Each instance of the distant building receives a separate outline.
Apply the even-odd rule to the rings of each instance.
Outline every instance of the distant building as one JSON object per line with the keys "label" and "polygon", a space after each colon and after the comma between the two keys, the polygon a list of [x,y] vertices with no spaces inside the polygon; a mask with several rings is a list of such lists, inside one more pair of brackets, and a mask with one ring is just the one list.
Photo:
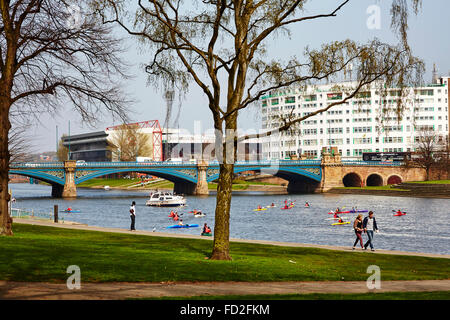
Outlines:
{"label": "distant building", "polygon": [[[150,148],[150,154],[137,154],[136,157],[143,157],[158,161],[176,158],[180,158],[186,161],[193,159],[199,159],[212,160],[216,159],[215,142],[215,136],[212,134],[206,134],[194,135],[182,129],[164,129],[162,132],[158,125],[154,125],[156,120],[137,123],[139,132],[149,135],[148,143]],[[68,136],[63,137],[63,145],[68,148],[70,147],[70,160],[83,160],[89,162],[118,161],[120,151],[116,150],[114,143],[115,139],[120,131],[120,126],[109,127],[104,131]],[[262,158],[262,148],[261,144],[251,140],[238,144],[238,160],[258,160]]]}
{"label": "distant building", "polygon": [[[263,159],[283,159],[295,156],[305,156],[309,158],[320,158],[322,149],[336,147],[342,156],[360,158],[364,152],[405,152],[414,151],[414,144],[417,140],[419,132],[422,128],[432,128],[440,141],[445,142],[449,137],[450,111],[449,106],[450,98],[449,83],[450,77],[438,77],[434,73],[433,83],[422,87],[410,88],[404,102],[405,108],[402,119],[395,112],[400,93],[398,88],[387,88],[387,96],[382,95],[379,90],[379,86],[375,84],[362,90],[354,97],[343,104],[331,108],[327,111],[308,118],[291,131],[265,138],[263,142]],[[343,82],[324,85],[310,86],[306,88],[291,88],[270,92],[261,99],[262,129],[269,131],[280,127],[282,118],[291,115],[297,118],[307,115],[325,107],[334,102],[345,99],[345,91],[341,89],[356,83],[348,82]]]}
{"label": "distant building", "polygon": [[66,136],[62,138],[64,146],[70,149],[69,156],[69,160],[84,160],[88,162],[98,162],[111,161],[112,153],[108,141],[108,134],[104,131],[95,132],[75,135],[70,136]]}

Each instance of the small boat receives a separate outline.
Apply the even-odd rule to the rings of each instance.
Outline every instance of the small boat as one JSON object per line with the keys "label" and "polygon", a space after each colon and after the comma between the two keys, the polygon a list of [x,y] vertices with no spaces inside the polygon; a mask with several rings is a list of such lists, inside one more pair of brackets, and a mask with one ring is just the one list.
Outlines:
{"label": "small boat", "polygon": [[194,214],[194,216],[195,218],[204,217],[207,215],[202,213],[201,213],[199,214]]}
{"label": "small boat", "polygon": [[184,228],[199,227],[199,225],[197,224],[188,224],[184,225],[174,225],[166,227],[167,228]]}
{"label": "small boat", "polygon": [[[354,213],[366,213],[369,211],[367,210],[351,210],[349,211],[343,211],[337,212],[337,214],[341,214]],[[331,211],[329,212],[328,213],[328,214],[332,214],[336,213]]]}
{"label": "small boat", "polygon": [[212,233],[201,233],[201,236],[212,236]]}
{"label": "small boat", "polygon": [[406,215],[406,212],[400,212],[402,213],[397,213],[392,216],[401,216]]}
{"label": "small boat", "polygon": [[62,210],[59,212],[70,213],[81,213],[81,211],[79,210]]}
{"label": "small boat", "polygon": [[266,208],[258,208],[256,209],[252,210],[254,211],[264,211],[268,209]]}
{"label": "small boat", "polygon": [[146,205],[148,206],[169,207],[173,207],[182,206],[186,204],[186,200],[183,196],[177,195],[173,195],[172,193],[166,192],[158,192],[156,193],[151,195],[150,199],[146,201]]}
{"label": "small boat", "polygon": [[333,226],[337,225],[341,225],[350,224],[350,222],[348,221],[344,222],[339,223],[339,222],[331,224]]}
{"label": "small boat", "polygon": [[104,190],[110,190],[110,186],[106,185],[105,187],[104,185]]}

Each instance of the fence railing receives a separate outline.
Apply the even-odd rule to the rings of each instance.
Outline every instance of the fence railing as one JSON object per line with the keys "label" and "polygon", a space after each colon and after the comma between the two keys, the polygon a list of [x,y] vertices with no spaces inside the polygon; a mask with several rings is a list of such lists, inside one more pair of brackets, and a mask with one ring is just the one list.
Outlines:
{"label": "fence railing", "polygon": [[[11,217],[22,218],[30,218],[43,219],[54,220],[54,216],[53,212],[42,212],[36,211],[33,209],[27,209],[11,208],[10,213],[11,211]],[[58,215],[59,220],[64,220],[64,219],[63,215]]]}

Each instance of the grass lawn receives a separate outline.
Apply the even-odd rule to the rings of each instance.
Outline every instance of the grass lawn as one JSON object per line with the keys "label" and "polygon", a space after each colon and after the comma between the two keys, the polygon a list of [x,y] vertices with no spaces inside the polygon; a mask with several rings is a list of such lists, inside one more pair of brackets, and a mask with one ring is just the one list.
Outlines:
{"label": "grass lawn", "polygon": [[217,296],[209,295],[190,297],[168,297],[146,298],[144,300],[450,300],[450,291],[436,291],[434,292],[393,292],[381,293],[339,294],[293,294],[271,295],[229,295]]}
{"label": "grass lawn", "polygon": [[334,189],[340,189],[357,190],[376,190],[395,191],[409,191],[411,190],[396,188],[392,188],[391,185],[387,185],[385,186],[367,186],[362,188],[360,187],[337,187]]}
{"label": "grass lawn", "polygon": [[404,183],[426,184],[450,184],[450,180],[436,180],[434,181],[409,181]]}
{"label": "grass lawn", "polygon": [[103,187],[103,186],[107,185],[111,187],[126,187],[134,185],[140,182],[140,179],[136,178],[137,179],[112,179],[100,178],[96,178],[81,183],[76,186],[81,187],[94,187],[99,186]]}
{"label": "grass lawn", "polygon": [[211,252],[212,242],[207,240],[171,238],[98,232],[18,224],[13,224],[14,237],[0,237],[0,280],[23,281],[67,281],[66,268],[73,264],[80,267],[83,281],[90,282],[125,281],[147,281],[151,282],[170,281],[269,281],[366,280],[368,276],[366,270],[369,265],[380,266],[382,279],[389,280],[450,279],[450,259],[374,254],[367,252],[347,252],[310,248],[297,248],[241,243],[231,243],[232,261],[213,261],[205,259]]}
{"label": "grass lawn", "polygon": [[[111,179],[95,178],[97,179],[92,179],[79,184],[78,187],[102,187],[106,185],[113,187],[119,187],[126,188],[138,184],[140,181],[140,179]],[[143,187],[138,186],[136,189],[174,189],[174,183],[164,180],[148,184]],[[274,184],[258,182],[249,182],[241,180],[237,180],[233,183],[232,190],[247,190],[249,185],[276,185]],[[217,190],[217,183],[208,183],[208,190]]]}

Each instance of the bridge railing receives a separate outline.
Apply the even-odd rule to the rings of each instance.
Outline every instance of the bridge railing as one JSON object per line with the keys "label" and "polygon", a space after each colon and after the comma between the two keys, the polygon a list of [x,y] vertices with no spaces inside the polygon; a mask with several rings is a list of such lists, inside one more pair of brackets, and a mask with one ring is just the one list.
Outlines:
{"label": "bridge railing", "polygon": [[[105,168],[118,167],[129,168],[138,167],[138,168],[155,166],[162,167],[185,167],[187,166],[192,167],[197,166],[197,163],[189,162],[173,162],[154,161],[150,162],[87,162],[77,163],[77,168]],[[253,161],[239,161],[235,162],[235,166],[285,166],[294,165],[309,166],[307,165],[317,166],[321,166],[321,160],[255,160]],[[10,166],[11,169],[28,169],[57,168],[64,168],[64,162],[46,162],[44,163],[12,163]],[[405,164],[402,162],[388,162],[374,161],[352,160],[342,160],[342,164],[346,165],[365,166],[401,166]],[[209,166],[218,166],[219,162],[216,160],[207,162]]]}
{"label": "bridge railing", "polygon": [[353,160],[343,160],[342,163],[343,165],[362,166],[402,166],[405,164],[402,162],[393,162],[373,161]]}
{"label": "bridge railing", "polygon": [[44,162],[42,163],[11,163],[10,166],[11,169],[24,169],[43,168],[64,168],[64,163],[62,162]]}
{"label": "bridge railing", "polygon": [[[197,162],[175,162],[153,161],[148,162],[81,162],[76,164],[77,168],[90,167],[88,168],[125,167],[145,167],[149,166],[172,167],[197,166]],[[277,165],[320,165],[321,161],[319,160],[255,160],[251,161],[239,161],[235,162],[235,165],[240,166],[251,166],[266,165],[270,166]],[[22,169],[45,168],[64,168],[64,162],[47,162],[45,163],[13,163],[9,166],[13,169]],[[208,161],[208,165],[213,166],[219,165],[218,160]]]}

